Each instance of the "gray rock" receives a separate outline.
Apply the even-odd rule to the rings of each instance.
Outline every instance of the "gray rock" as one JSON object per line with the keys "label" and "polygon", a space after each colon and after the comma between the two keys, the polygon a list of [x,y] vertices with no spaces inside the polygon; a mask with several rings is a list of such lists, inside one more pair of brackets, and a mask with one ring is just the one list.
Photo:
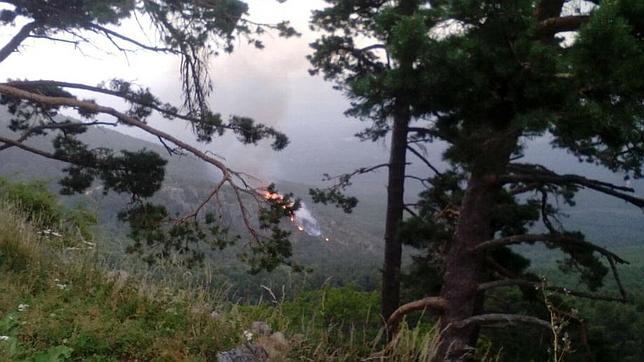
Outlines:
{"label": "gray rock", "polygon": [[210,314],[210,318],[213,320],[217,321],[221,320],[221,315],[220,313],[216,311],[212,311]]}
{"label": "gray rock", "polygon": [[265,322],[261,321],[256,321],[251,324],[250,331],[254,334],[252,335],[261,336],[270,336],[272,332],[272,328]]}
{"label": "gray rock", "polygon": [[237,347],[229,351],[221,352],[217,354],[217,362],[268,362],[269,360],[267,352],[260,346],[250,345],[246,345]]}
{"label": "gray rock", "polygon": [[106,273],[106,278],[108,282],[113,283],[113,289],[116,293],[126,286],[129,279],[129,273],[125,271],[121,270],[114,270]]}

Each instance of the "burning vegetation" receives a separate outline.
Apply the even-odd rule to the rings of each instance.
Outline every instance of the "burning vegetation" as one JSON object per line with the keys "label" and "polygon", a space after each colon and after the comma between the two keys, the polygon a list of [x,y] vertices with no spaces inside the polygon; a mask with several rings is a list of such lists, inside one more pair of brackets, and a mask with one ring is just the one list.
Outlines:
{"label": "burning vegetation", "polygon": [[[312,213],[303,202],[288,201],[288,204],[283,205],[284,208],[291,208],[292,210],[289,217],[294,226],[301,232],[303,232],[310,236],[321,238],[326,241],[330,241],[329,237],[324,236],[321,230],[319,223]],[[280,202],[285,200],[285,196],[275,191],[270,186],[265,188],[261,188],[260,191],[266,200],[271,201],[276,201]]]}

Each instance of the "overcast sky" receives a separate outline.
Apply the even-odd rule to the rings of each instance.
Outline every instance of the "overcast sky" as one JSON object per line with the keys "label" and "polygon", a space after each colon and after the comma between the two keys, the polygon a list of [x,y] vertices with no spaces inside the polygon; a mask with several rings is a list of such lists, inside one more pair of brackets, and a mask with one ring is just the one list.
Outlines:
{"label": "overcast sky", "polygon": [[[267,179],[279,178],[310,183],[318,182],[325,171],[334,174],[384,162],[388,156],[384,143],[359,143],[352,135],[364,126],[358,121],[345,118],[342,113],[348,108],[348,102],[341,93],[331,88],[331,84],[308,74],[309,64],[305,56],[311,52],[309,45],[318,36],[307,29],[311,11],[326,6],[323,0],[290,0],[282,4],[274,0],[247,0],[251,10],[249,18],[258,22],[274,23],[287,19],[303,34],[300,38],[283,39],[269,33],[263,38],[267,49],[257,50],[241,41],[233,54],[220,56],[212,60],[211,68],[215,89],[210,99],[213,109],[224,114],[244,115],[273,126],[289,135],[291,143],[287,149],[279,153],[272,152],[266,145],[255,147],[242,146],[230,139],[217,140],[203,149],[225,156],[233,168],[242,169]],[[17,78],[65,80],[93,85],[113,78],[120,78],[148,86],[165,101],[180,103],[179,58],[141,51],[124,55],[113,48],[106,41],[98,42],[98,48],[87,44],[79,50],[70,45],[30,38],[21,49],[20,54],[14,54],[1,64],[0,79]],[[193,135],[182,121],[167,122],[157,117],[154,124],[185,139],[191,139]],[[120,31],[136,35],[137,39],[147,39],[134,20],[125,21]],[[552,153],[537,152],[532,156],[535,161],[545,156],[550,163],[560,161],[562,165],[569,165],[570,157],[562,154],[561,160],[553,160]],[[97,97],[101,103],[118,107],[123,105],[107,97]],[[369,180],[384,187],[384,174],[380,173]],[[3,43],[14,34],[3,30],[0,39]],[[439,159],[440,149],[432,148],[431,159]],[[121,131],[145,138],[145,134],[126,129]],[[542,138],[541,152],[550,148]],[[416,168],[421,173],[427,170]]]}
{"label": "overcast sky", "polygon": [[[210,100],[214,110],[221,113],[249,116],[280,129],[291,137],[291,145],[280,154],[273,154],[266,146],[254,147],[240,146],[229,139],[217,141],[203,148],[227,157],[229,161],[263,177],[285,177],[295,172],[293,179],[312,183],[320,179],[323,172],[339,172],[382,160],[386,155],[385,146],[364,144],[357,147],[353,134],[361,128],[360,122],[346,119],[342,113],[349,107],[345,97],[320,78],[310,76],[308,70],[310,66],[305,57],[310,53],[309,44],[317,37],[307,27],[312,9],[324,7],[323,0],[291,0],[282,4],[269,0],[248,0],[251,11],[249,18],[258,22],[274,23],[287,19],[303,34],[300,38],[283,39],[269,33],[263,38],[267,48],[259,51],[241,41],[232,55],[222,55],[212,60],[211,72],[215,88]],[[165,101],[180,103],[179,61],[176,57],[140,52],[123,55],[104,42],[98,42],[100,50],[86,44],[79,51],[74,46],[30,38],[21,49],[21,53],[13,55],[2,64],[0,78],[50,79],[77,82],[93,85],[116,77],[148,86]],[[288,169],[310,153],[318,154],[331,149],[331,157],[320,161],[320,172],[311,173],[311,167],[305,171]],[[184,123],[158,120],[163,128],[187,138],[192,138]],[[136,35],[138,39],[146,39],[135,21],[125,21],[121,30]],[[122,106],[117,100],[98,96],[101,103],[113,106]],[[350,154],[340,159],[332,170],[322,169],[342,153]],[[144,134],[131,130],[121,130],[131,134],[145,138]],[[0,40],[5,41],[13,34],[2,32]],[[348,152],[358,148],[357,152]]]}

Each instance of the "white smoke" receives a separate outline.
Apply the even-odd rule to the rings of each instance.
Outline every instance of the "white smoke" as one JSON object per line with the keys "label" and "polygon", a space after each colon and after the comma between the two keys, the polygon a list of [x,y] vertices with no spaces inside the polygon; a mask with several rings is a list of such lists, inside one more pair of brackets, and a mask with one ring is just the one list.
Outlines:
{"label": "white smoke", "polygon": [[295,219],[294,221],[300,230],[311,236],[318,237],[322,236],[322,234],[318,221],[315,219],[310,211],[302,201],[300,208],[296,210],[294,215]]}

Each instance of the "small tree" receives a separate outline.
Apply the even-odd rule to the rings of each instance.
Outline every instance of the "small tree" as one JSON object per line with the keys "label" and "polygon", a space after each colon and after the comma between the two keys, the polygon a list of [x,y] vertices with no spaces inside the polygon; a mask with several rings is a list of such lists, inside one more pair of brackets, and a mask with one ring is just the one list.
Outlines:
{"label": "small tree", "polygon": [[[81,46],[92,41],[85,35],[92,34],[103,38],[123,53],[137,50],[160,54],[172,54],[182,59],[180,69],[184,103],[180,105],[164,103],[146,88],[116,78],[99,85],[71,83],[64,80],[8,80],[0,85],[0,103],[8,108],[11,115],[9,129],[20,134],[18,138],[0,137],[0,150],[14,148],[66,163],[65,176],[61,181],[63,194],[81,192],[91,186],[94,181],[102,182],[104,190],[130,194],[134,203],[119,215],[132,226],[132,235],[135,239],[134,250],[140,250],[147,245],[164,246],[152,256],[167,256],[172,250],[189,256],[189,261],[198,261],[203,255],[196,250],[190,250],[189,244],[205,238],[210,233],[221,246],[220,229],[211,215],[205,215],[204,207],[226,186],[234,193],[244,222],[255,245],[250,260],[263,267],[272,268],[290,258],[290,244],[286,243],[287,232],[279,229],[280,213],[271,212],[276,206],[290,210],[292,204],[287,200],[269,200],[247,184],[242,173],[236,172],[219,159],[154,126],[154,116],[188,122],[200,142],[207,143],[226,132],[233,132],[243,144],[255,144],[262,139],[271,138],[273,150],[282,150],[288,143],[287,137],[273,128],[259,124],[250,118],[235,116],[226,119],[210,110],[207,99],[212,87],[208,74],[208,59],[220,51],[231,52],[236,40],[242,38],[260,49],[263,45],[258,36],[267,30],[274,30],[283,36],[297,35],[287,22],[271,25],[254,23],[247,18],[248,6],[240,0],[202,0],[186,1],[164,0],[75,0],[33,1],[3,1],[4,9],[0,11],[0,24],[6,28],[15,23],[24,24],[7,44],[0,48],[0,63],[14,54],[25,41],[33,39],[51,44],[71,43]],[[211,194],[191,215],[170,221],[166,209],[144,201],[159,190],[163,180],[166,161],[154,152],[143,150],[132,152],[96,148],[84,143],[77,137],[91,127],[118,125],[135,127],[159,139],[171,156],[188,152],[221,172],[221,178],[213,187]],[[136,17],[152,27],[158,37],[153,44],[140,40],[134,34],[123,33],[119,26],[124,19]],[[120,98],[130,107],[126,111],[104,106],[91,99],[79,99],[73,91],[83,91]],[[260,227],[273,232],[268,237],[256,231],[243,198],[249,196],[260,202],[262,213]],[[30,138],[53,134],[54,153],[35,148],[26,143]],[[72,120],[58,114],[65,109],[78,111],[82,120]],[[97,121],[99,115],[109,115],[114,121]],[[209,226],[203,230],[198,225],[204,222]]]}

